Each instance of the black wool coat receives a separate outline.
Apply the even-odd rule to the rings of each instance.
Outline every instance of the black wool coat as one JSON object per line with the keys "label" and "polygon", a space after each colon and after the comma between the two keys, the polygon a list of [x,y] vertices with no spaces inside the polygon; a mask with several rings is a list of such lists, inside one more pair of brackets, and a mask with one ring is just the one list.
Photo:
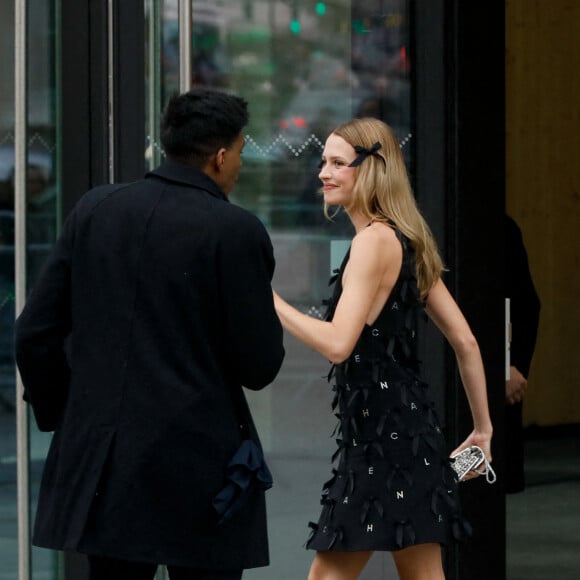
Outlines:
{"label": "black wool coat", "polygon": [[35,545],[131,560],[212,569],[238,569],[267,565],[268,553],[264,491],[253,489],[242,509],[220,526],[210,501],[225,484],[226,466],[244,436],[239,426],[252,418],[235,407],[243,386],[258,391],[273,381],[283,361],[282,327],[274,311],[271,284],[274,267],[272,244],[264,227],[255,216],[231,203],[210,177],[185,165],[166,163],[136,183],[94,188],[81,198],[64,225],[63,232],[16,325],[16,355],[25,390],[40,429],[54,432],[40,489],[33,540]]}

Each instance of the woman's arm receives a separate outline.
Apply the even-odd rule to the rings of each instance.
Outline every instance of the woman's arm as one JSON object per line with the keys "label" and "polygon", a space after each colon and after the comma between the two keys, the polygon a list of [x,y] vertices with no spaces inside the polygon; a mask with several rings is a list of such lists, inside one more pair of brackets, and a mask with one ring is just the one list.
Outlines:
{"label": "woman's arm", "polygon": [[478,344],[469,326],[462,313],[441,279],[439,279],[429,293],[426,306],[427,313],[444,335],[452,347],[455,353],[460,374],[469,404],[473,420],[474,430],[464,442],[456,449],[454,453],[470,445],[477,445],[481,447],[491,462],[490,442],[493,430],[488,405],[485,374]]}
{"label": "woman's arm", "polygon": [[366,228],[353,239],[347,272],[343,279],[343,290],[335,311],[332,322],[322,321],[301,313],[281,298],[278,294],[274,292],[274,301],[277,312],[284,327],[287,331],[334,363],[340,363],[350,355],[368,319],[376,297],[384,280],[386,269],[393,269],[395,280],[400,268],[402,252],[400,244],[392,231],[383,231],[384,225],[376,228]]}

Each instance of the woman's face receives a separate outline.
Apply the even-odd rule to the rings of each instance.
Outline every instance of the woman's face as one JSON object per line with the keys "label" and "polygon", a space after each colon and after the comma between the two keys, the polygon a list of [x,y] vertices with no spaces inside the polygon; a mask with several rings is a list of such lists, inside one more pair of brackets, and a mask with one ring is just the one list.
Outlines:
{"label": "woman's face", "polygon": [[322,162],[319,177],[323,184],[323,188],[324,200],[326,204],[335,206],[340,205],[347,209],[352,199],[352,192],[355,182],[356,168],[348,166],[356,157],[356,153],[353,147],[342,138],[332,133],[327,139],[325,145],[322,155]]}

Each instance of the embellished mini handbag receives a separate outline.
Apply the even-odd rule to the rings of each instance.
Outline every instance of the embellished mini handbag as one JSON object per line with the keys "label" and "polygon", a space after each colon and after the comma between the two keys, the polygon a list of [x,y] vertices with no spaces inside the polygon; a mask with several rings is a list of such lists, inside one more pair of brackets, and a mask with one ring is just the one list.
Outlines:
{"label": "embellished mini handbag", "polygon": [[463,481],[465,476],[471,471],[475,470],[483,464],[485,470],[477,472],[485,476],[488,483],[493,484],[497,478],[494,471],[481,448],[477,446],[472,446],[463,450],[457,454],[451,457],[451,467],[455,472],[459,481]]}

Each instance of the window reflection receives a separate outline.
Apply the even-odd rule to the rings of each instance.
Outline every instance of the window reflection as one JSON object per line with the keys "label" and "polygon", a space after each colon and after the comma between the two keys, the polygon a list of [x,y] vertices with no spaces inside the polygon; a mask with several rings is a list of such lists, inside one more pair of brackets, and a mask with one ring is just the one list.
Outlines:
{"label": "window reflection", "polygon": [[[317,170],[326,137],[336,125],[355,116],[374,116],[386,121],[398,135],[411,176],[413,172],[411,87],[410,0],[384,0],[319,2],[312,0],[219,0],[211,2],[192,0],[192,83],[234,92],[249,100],[250,116],[239,181],[230,198],[256,214],[267,227],[273,242],[277,266],[273,283],[278,292],[312,317],[324,312],[323,300],[327,298],[329,271],[339,265],[353,233],[348,219],[340,213],[330,222],[324,217]],[[287,358],[274,384],[263,392],[248,396],[276,484],[267,494],[270,531],[271,567],[247,571],[243,578],[290,580],[307,577],[312,555],[302,548],[308,534],[308,521],[318,518],[320,487],[328,475],[335,418],[330,411],[331,393],[325,378],[330,366],[317,354],[287,335],[285,339]],[[155,6],[161,15],[159,84],[149,77],[149,87],[160,85],[159,102],[151,109],[160,112],[169,95],[179,88],[179,34],[177,0],[167,0]],[[390,560],[377,559],[360,578],[395,577]],[[154,152],[160,147],[150,134]],[[150,128],[159,121],[149,118]],[[159,58],[151,50],[149,59]]]}
{"label": "window reflection", "polygon": [[[16,478],[15,368],[13,354],[13,332],[15,312],[14,211],[14,84],[13,54],[5,54],[0,67],[0,510],[3,515],[0,531],[0,577],[17,578],[18,572]],[[28,36],[27,105],[28,109],[26,186],[27,286],[31,287],[56,237],[57,227],[56,143],[55,40],[54,3],[37,0],[28,0]],[[30,498],[34,502],[48,443],[48,435],[39,433],[31,424],[30,443]],[[56,578],[58,573],[54,552],[33,549],[32,567],[33,577]],[[0,30],[6,46],[12,51],[15,39],[13,1],[0,0]]]}
{"label": "window reflection", "polygon": [[[232,200],[255,212],[266,224],[273,238],[278,266],[275,283],[283,295],[310,312],[317,313],[325,296],[334,240],[350,236],[349,222],[339,214],[332,223],[323,218],[317,166],[325,138],[335,125],[354,116],[374,115],[391,124],[401,141],[409,164],[412,160],[410,85],[411,73],[408,0],[329,1],[301,0],[193,0],[192,75],[194,84],[230,90],[244,96],[250,103],[251,123],[247,129],[243,168]],[[280,485],[270,496],[274,535],[285,534],[286,542],[272,545],[277,577],[303,577],[310,556],[301,551],[308,519],[317,516],[318,487],[327,473],[327,446],[332,417],[324,415],[330,401],[323,378],[327,366],[297,343],[287,342],[288,360],[278,382],[266,397],[252,402]],[[29,108],[27,189],[28,281],[31,286],[57,232],[58,202],[55,40],[58,36],[57,3],[29,0]],[[7,517],[0,531],[0,541],[13,546],[16,536],[14,437],[14,370],[11,339],[14,314],[13,123],[13,59],[7,55],[0,66],[0,324],[0,458],[1,508]],[[159,14],[159,35],[149,53],[160,62],[151,63],[149,83],[157,86],[149,115],[157,116],[170,94],[178,89],[179,53],[177,0],[146,0],[150,19]],[[31,433],[33,499],[47,442],[39,432]],[[0,22],[3,39],[14,39],[13,1],[0,0],[3,17]],[[47,551],[35,555],[35,573],[51,577],[56,570]],[[16,551],[2,556],[3,565],[15,571]],[[159,145],[151,133],[151,151],[159,153]],[[292,565],[283,564],[282,552],[292,559]]]}
{"label": "window reflection", "polygon": [[[14,104],[13,100],[14,88],[14,48],[11,41],[4,43],[3,57],[0,61],[0,509],[3,514],[0,529],[0,571],[10,577],[17,577],[17,561],[16,454],[14,380],[14,366],[12,352],[12,331],[14,316],[14,258],[13,243],[14,231],[12,174],[14,141]],[[0,1],[0,33],[3,39],[12,39],[14,35],[14,11],[13,2]]]}
{"label": "window reflection", "polygon": [[[410,60],[408,3],[403,0],[356,2],[317,2],[313,0],[247,0],[211,2],[193,0],[192,74],[193,84],[234,91],[249,100],[251,117],[244,154],[244,166],[233,199],[257,213],[271,228],[325,232],[330,236],[349,234],[347,220],[340,216],[331,224],[322,216],[316,167],[325,138],[334,126],[354,116],[376,116],[391,124],[407,151],[410,138]],[[162,76],[163,80],[162,101],[178,88],[179,54],[178,0],[166,0],[163,5]]]}
{"label": "window reflection", "polygon": [[[259,216],[271,234],[277,263],[274,285],[281,294],[310,315],[320,316],[327,295],[330,270],[340,262],[352,233],[349,221],[340,213],[331,223],[323,215],[317,168],[326,136],[338,124],[356,116],[376,116],[390,124],[399,138],[408,164],[412,162],[411,66],[409,39],[409,4],[407,0],[330,1],[298,0],[252,0],[192,1],[192,78],[195,85],[232,91],[249,100],[250,118],[239,181],[230,198]],[[276,483],[268,495],[272,566],[245,572],[248,580],[270,579],[289,580],[306,577],[312,555],[302,548],[308,534],[307,522],[318,517],[320,485],[328,476],[334,418],[330,410],[331,390],[324,378],[329,366],[320,356],[287,335],[285,341],[287,357],[275,384],[261,393],[248,395]],[[161,17],[160,110],[167,99],[179,86],[179,34],[177,0],[165,0],[159,7]]]}

